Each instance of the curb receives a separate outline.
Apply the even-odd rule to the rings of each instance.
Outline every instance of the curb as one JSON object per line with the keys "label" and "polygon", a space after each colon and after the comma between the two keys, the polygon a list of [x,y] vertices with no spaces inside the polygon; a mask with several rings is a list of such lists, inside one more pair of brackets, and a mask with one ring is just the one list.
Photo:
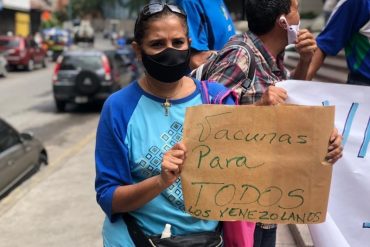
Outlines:
{"label": "curb", "polygon": [[288,226],[291,233],[298,247],[314,247],[313,241],[308,227],[306,224],[301,224],[297,225],[293,224],[289,224]]}

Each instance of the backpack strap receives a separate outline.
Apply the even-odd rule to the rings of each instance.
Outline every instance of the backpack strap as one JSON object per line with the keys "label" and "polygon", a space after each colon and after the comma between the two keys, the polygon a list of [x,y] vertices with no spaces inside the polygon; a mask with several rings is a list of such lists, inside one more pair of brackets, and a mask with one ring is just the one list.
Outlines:
{"label": "backpack strap", "polygon": [[245,42],[244,43],[243,37],[242,35],[238,35],[231,39],[229,41],[225,46],[228,50],[233,49],[233,48],[238,49],[242,48],[249,57],[249,68],[248,72],[247,79],[242,85],[245,89],[249,88],[253,81],[255,77],[256,67],[257,67],[254,52],[249,45]]}
{"label": "backpack strap", "polygon": [[200,81],[202,80],[203,70],[203,69],[205,65],[205,63],[201,65],[196,69],[194,70],[195,74],[195,78]]}
{"label": "backpack strap", "polygon": [[203,104],[211,104],[211,100],[209,95],[208,84],[204,81],[200,81],[196,79],[196,82],[200,85],[201,95],[202,100]]}
{"label": "backpack strap", "polygon": [[227,43],[223,49],[216,54],[218,55],[213,56],[205,63],[201,65],[196,69],[191,72],[192,76],[199,80],[207,80],[208,74],[209,69],[215,66],[223,51],[229,51],[233,49],[243,49],[249,57],[249,68],[248,72],[247,79],[242,85],[245,89],[249,88],[255,77],[256,67],[257,67],[254,53],[250,46],[245,42],[242,35],[237,35],[230,39]]}

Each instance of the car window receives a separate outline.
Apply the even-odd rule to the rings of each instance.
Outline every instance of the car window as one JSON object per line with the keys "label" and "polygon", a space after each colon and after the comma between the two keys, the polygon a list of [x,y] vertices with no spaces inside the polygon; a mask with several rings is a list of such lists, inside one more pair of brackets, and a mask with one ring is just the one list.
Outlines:
{"label": "car window", "polygon": [[14,40],[4,39],[0,39],[0,47],[11,48],[15,48],[19,46],[19,40]]}
{"label": "car window", "polygon": [[64,57],[61,64],[61,70],[75,70],[79,69],[86,70],[92,70],[94,71],[99,69],[102,68],[102,60],[101,56],[95,56],[97,55],[91,56],[67,56],[69,55],[65,56]]}
{"label": "car window", "polygon": [[5,122],[0,121],[0,152],[2,152],[19,143],[20,143],[20,140],[18,135],[14,130],[4,123]]}

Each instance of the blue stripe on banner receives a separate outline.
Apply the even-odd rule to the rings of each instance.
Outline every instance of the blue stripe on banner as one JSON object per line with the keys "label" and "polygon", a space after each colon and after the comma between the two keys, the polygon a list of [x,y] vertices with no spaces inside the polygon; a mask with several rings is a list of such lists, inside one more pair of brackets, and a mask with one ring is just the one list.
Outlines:
{"label": "blue stripe on banner", "polygon": [[351,107],[350,111],[347,117],[344,129],[342,134],[343,138],[342,143],[343,147],[345,145],[348,139],[352,125],[355,115],[359,106],[359,103],[353,103]]}
{"label": "blue stripe on banner", "polygon": [[370,228],[370,222],[364,222],[363,224],[363,228]]}
{"label": "blue stripe on banner", "polygon": [[368,122],[367,127],[365,133],[363,142],[360,149],[358,156],[360,158],[364,158],[366,155],[370,140],[370,116]]}

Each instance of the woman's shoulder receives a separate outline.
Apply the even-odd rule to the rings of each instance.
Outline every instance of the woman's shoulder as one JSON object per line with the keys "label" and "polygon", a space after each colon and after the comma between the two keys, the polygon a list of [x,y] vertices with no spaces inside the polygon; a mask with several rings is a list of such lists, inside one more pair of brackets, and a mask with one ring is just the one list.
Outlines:
{"label": "woman's shoulder", "polygon": [[136,80],[129,85],[110,95],[104,103],[102,111],[102,115],[109,113],[114,115],[118,114],[119,115],[123,115],[127,117],[127,114],[133,112],[137,106],[139,101],[142,96],[142,92]]}
{"label": "woman's shoulder", "polygon": [[142,95],[137,81],[134,81],[130,83],[130,84],[123,88],[111,94],[106,101],[106,103],[111,104],[118,104],[122,106],[123,104],[127,105],[125,104],[135,101],[136,97],[138,100]]}

